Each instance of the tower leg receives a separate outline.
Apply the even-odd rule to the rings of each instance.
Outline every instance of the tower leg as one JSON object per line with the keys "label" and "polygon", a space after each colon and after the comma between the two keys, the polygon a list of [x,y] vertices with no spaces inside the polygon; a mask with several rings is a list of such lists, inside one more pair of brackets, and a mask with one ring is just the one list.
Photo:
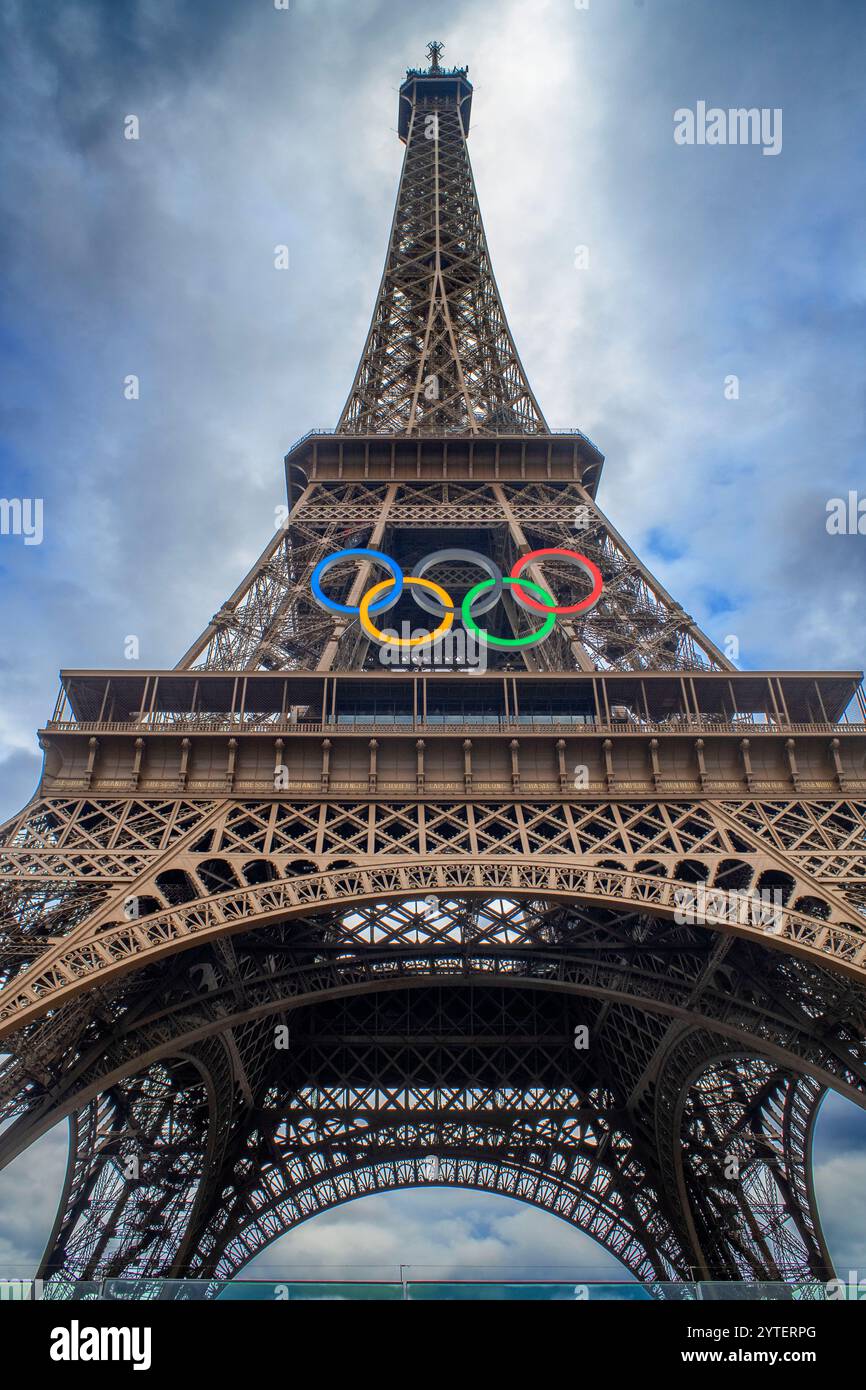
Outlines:
{"label": "tower leg", "polygon": [[684,1038],[667,1061],[656,1095],[656,1118],[661,1168],[683,1238],[693,1249],[695,1275],[703,1279],[815,1283],[833,1278],[833,1267],[820,1224],[811,1177],[811,1144],[815,1118],[825,1088],[808,1076],[794,1074],[760,1058],[731,1052],[729,1044],[697,1030]]}
{"label": "tower leg", "polygon": [[171,1273],[175,1269],[219,1159],[231,1125],[234,1089],[231,1059],[222,1040],[213,1038],[185,1055],[155,1064],[97,1098],[70,1119],[70,1152],[61,1206],[39,1270],[39,1277],[59,1283],[120,1276],[130,1272],[143,1276]]}

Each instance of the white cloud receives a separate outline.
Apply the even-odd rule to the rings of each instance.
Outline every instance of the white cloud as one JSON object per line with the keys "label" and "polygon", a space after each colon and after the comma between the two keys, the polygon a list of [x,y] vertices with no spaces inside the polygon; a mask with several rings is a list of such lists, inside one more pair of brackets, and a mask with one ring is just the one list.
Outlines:
{"label": "white cloud", "polygon": [[0,1175],[0,1278],[28,1278],[34,1275],[52,1228],[62,1186],[68,1147],[68,1126],[64,1121],[16,1158]]}
{"label": "white cloud", "polygon": [[310,1220],[277,1240],[244,1269],[243,1278],[340,1278],[395,1280],[401,1266],[409,1266],[411,1278],[427,1281],[460,1278],[579,1280],[630,1281],[631,1276],[604,1248],[558,1218],[505,1197],[468,1192],[445,1191],[438,1189],[373,1195],[352,1202]]}
{"label": "white cloud", "polygon": [[824,1232],[839,1277],[847,1278],[848,1269],[860,1270],[859,1277],[866,1279],[866,1151],[845,1150],[817,1164],[815,1170],[815,1181]]}

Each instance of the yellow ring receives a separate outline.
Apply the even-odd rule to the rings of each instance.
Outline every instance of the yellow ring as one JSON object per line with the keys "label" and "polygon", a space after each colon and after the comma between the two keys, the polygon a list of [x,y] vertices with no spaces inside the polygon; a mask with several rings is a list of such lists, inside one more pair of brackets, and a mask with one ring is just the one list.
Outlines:
{"label": "yellow ring", "polygon": [[446,612],[444,619],[436,629],[420,637],[404,639],[388,637],[374,625],[369,616],[369,607],[380,594],[394,585],[394,580],[390,578],[379,582],[368,590],[360,600],[359,609],[360,624],[365,633],[379,642],[399,647],[414,647],[434,642],[447,633],[453,624],[455,615],[452,597],[439,585],[425,578],[405,576],[404,585],[422,587],[432,592],[450,612]]}

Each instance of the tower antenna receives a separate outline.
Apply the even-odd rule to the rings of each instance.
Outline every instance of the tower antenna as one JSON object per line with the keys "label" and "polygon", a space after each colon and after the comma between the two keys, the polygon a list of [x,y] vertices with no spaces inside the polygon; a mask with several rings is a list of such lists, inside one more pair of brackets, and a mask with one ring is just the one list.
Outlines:
{"label": "tower antenna", "polygon": [[439,60],[445,45],[437,41],[431,41],[427,47],[427,53],[430,59],[430,69],[431,73],[438,73],[441,69]]}

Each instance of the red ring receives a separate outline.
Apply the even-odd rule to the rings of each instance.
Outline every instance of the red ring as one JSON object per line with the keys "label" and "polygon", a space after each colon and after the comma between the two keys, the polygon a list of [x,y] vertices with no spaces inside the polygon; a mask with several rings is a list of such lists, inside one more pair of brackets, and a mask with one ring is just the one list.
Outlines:
{"label": "red ring", "polygon": [[509,577],[516,580],[524,567],[544,556],[561,556],[578,560],[590,573],[593,579],[593,589],[588,597],[575,605],[550,607],[532,598],[519,588],[521,599],[526,605],[542,613],[562,615],[575,614],[591,608],[600,598],[603,588],[603,577],[598,567],[587,557],[577,552],[563,548],[546,548],[532,551],[519,558],[514,564]]}

